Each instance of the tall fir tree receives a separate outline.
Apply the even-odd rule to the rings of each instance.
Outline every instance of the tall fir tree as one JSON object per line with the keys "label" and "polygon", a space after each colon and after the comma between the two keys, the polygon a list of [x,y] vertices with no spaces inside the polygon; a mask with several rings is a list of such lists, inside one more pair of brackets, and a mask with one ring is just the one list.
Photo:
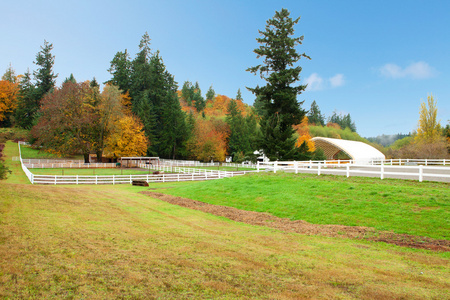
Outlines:
{"label": "tall fir tree", "polygon": [[323,114],[321,112],[315,100],[314,100],[311,105],[311,107],[307,115],[308,119],[308,123],[317,125],[322,126],[326,125],[325,124],[325,118]]}
{"label": "tall fir tree", "polygon": [[124,52],[120,51],[116,53],[113,59],[110,63],[110,67],[108,71],[112,76],[112,78],[104,83],[106,83],[113,85],[118,86],[120,90],[124,93],[130,90],[131,86],[131,64],[130,57],[126,48]]}
{"label": "tall fir tree", "polygon": [[36,100],[36,89],[35,85],[31,82],[31,75],[29,69],[21,79],[19,85],[18,104],[15,113],[15,120],[17,125],[25,129],[30,129],[33,125],[37,112],[39,108],[38,104]]}
{"label": "tall fir tree", "polygon": [[302,44],[303,36],[294,38],[294,25],[298,23],[300,18],[292,19],[287,8],[280,11],[276,11],[274,17],[268,20],[264,31],[258,31],[262,37],[256,39],[260,46],[254,50],[258,58],[263,58],[263,64],[246,69],[252,73],[257,74],[266,81],[266,85],[261,87],[247,88],[263,103],[263,107],[266,112],[260,121],[262,136],[260,145],[266,156],[273,160],[280,159],[291,159],[296,157],[296,152],[293,125],[300,123],[305,113],[297,100],[297,96],[306,89],[306,85],[295,85],[300,79],[301,66],[295,66],[301,57],[310,58],[305,54],[298,54],[296,46]]}
{"label": "tall fir tree", "polygon": [[215,91],[213,89],[212,85],[211,85],[208,90],[206,94],[206,100],[212,100],[215,96]]}
{"label": "tall fir tree", "polygon": [[5,73],[2,75],[1,80],[5,80],[10,82],[13,83],[17,83],[18,79],[16,75],[15,70],[13,69],[11,64],[10,64]]}
{"label": "tall fir tree", "polygon": [[53,70],[53,66],[55,61],[55,56],[51,54],[51,50],[53,49],[53,45],[44,40],[44,46],[41,46],[41,51],[37,53],[35,64],[39,67],[34,73],[36,84],[36,92],[35,96],[38,107],[39,107],[41,100],[46,94],[54,89],[56,81],[58,74],[54,74]]}
{"label": "tall fir tree", "polygon": [[243,101],[241,92],[240,87],[237,92],[236,99],[237,100],[241,100],[242,102],[242,99]]}

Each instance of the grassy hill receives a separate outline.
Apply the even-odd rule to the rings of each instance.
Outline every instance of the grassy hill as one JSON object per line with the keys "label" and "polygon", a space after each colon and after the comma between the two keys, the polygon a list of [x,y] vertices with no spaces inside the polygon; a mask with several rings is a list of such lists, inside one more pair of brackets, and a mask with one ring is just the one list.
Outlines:
{"label": "grassy hill", "polygon": [[[387,181],[368,182],[381,194],[374,198],[363,191],[366,187],[362,182],[325,176],[306,178],[276,174],[211,182],[152,184],[149,188],[126,185],[106,186],[48,186],[30,185],[21,171],[19,163],[10,159],[18,155],[16,144],[8,142],[6,149],[7,163],[14,174],[0,183],[0,298],[78,298],[101,299],[109,298],[184,299],[295,299],[303,298],[326,299],[447,299],[450,286],[450,260],[447,253],[413,249],[376,242],[335,237],[311,236],[237,222],[221,217],[171,204],[139,193],[151,189],[198,199],[216,199],[218,205],[242,205],[245,209],[267,211],[268,207],[289,214],[295,212],[300,218],[305,210],[314,209],[314,201],[302,202],[296,206],[295,202],[309,196],[325,208],[351,217],[354,206],[360,206],[359,211],[364,211],[366,197],[373,215],[383,215],[383,209],[398,205],[410,208],[403,218],[413,222],[427,212],[439,207],[442,218],[436,221],[443,228],[437,234],[434,227],[423,228],[421,232],[410,229],[409,233],[443,237],[448,233],[448,186],[437,184],[416,184]],[[410,189],[417,199],[428,193],[423,203],[413,199],[409,204],[403,203],[399,189]],[[368,215],[356,212],[353,219],[363,222],[371,221]],[[388,216],[385,229],[398,231]],[[299,189],[294,198],[285,200],[295,187]],[[334,200],[325,196],[334,190],[337,194]],[[306,186],[304,191],[301,186],[302,181]],[[404,209],[393,213],[400,215]]]}

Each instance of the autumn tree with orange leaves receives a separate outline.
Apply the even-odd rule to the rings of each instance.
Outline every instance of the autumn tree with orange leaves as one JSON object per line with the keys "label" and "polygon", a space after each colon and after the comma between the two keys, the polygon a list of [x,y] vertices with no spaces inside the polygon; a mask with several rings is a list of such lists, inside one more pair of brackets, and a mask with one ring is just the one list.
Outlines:
{"label": "autumn tree with orange leaves", "polygon": [[0,80],[0,126],[5,127],[10,125],[9,117],[13,114],[13,112],[17,106],[17,96],[19,89],[18,83],[13,82],[6,80]]}
{"label": "autumn tree with orange leaves", "polygon": [[188,142],[188,149],[192,154],[193,158],[203,161],[224,161],[227,153],[227,141],[228,133],[227,124],[221,120],[213,118],[210,120],[206,120],[200,117],[196,122],[194,132],[192,137]]}
{"label": "autumn tree with orange leaves", "polygon": [[297,141],[296,139],[295,147],[300,148],[304,142],[306,144],[309,152],[313,152],[316,150],[315,145],[310,134],[308,124],[308,118],[309,117],[305,116],[300,124],[292,126],[297,133],[298,135]]}
{"label": "autumn tree with orange leaves", "polygon": [[89,83],[85,82],[77,84],[69,81],[63,84],[61,88],[56,88],[53,93],[46,94],[42,100],[41,108],[39,112],[40,116],[38,123],[33,127],[31,132],[34,139],[34,146],[39,147],[49,152],[60,155],[79,153],[83,155],[86,163],[89,163],[89,154],[93,152],[97,141],[96,136],[96,124],[98,124],[99,116],[96,112],[93,95],[94,91],[90,88]]}

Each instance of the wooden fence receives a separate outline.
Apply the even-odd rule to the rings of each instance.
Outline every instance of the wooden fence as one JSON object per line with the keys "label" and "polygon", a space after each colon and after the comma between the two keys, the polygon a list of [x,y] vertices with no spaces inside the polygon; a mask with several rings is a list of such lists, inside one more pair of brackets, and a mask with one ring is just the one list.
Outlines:
{"label": "wooden fence", "polygon": [[[362,165],[354,164],[348,161],[345,163],[340,162],[322,161],[312,162],[314,161],[300,162],[293,161],[291,162],[273,162],[259,163],[257,170],[258,172],[262,170],[275,172],[279,171],[299,173],[311,173],[319,175],[323,174],[353,176],[379,177],[380,179],[389,178],[408,179],[417,180],[421,182],[425,180],[432,181],[450,182],[450,167],[447,160],[447,166],[432,166],[419,164],[411,165],[399,165],[382,163],[370,165]],[[444,163],[446,160],[440,160],[440,163]],[[423,160],[419,163],[425,163]],[[437,160],[433,162],[438,163]]]}

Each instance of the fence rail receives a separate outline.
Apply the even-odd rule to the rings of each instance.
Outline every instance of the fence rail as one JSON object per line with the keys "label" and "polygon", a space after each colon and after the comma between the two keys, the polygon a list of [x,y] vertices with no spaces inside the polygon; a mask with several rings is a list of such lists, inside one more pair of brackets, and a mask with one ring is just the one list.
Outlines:
{"label": "fence rail", "polygon": [[27,168],[31,169],[40,168],[117,168],[116,163],[30,163],[24,162],[24,164]]}
{"label": "fence rail", "polygon": [[[105,184],[131,184],[135,180],[144,180],[147,182],[168,182],[189,181],[210,180],[243,175],[253,171],[240,171],[234,172],[215,170],[202,170],[197,168],[175,167],[172,165],[160,165],[140,164],[139,168],[157,170],[162,172],[158,174],[115,175],[95,175],[91,176],[71,175],[38,175],[31,173],[21,157],[21,150],[20,146],[24,142],[19,142],[19,158],[23,170],[32,184]],[[60,167],[65,164],[49,163],[53,167]],[[101,165],[105,164],[87,164],[90,165]]]}
{"label": "fence rail", "polygon": [[[411,179],[421,182],[425,180],[432,181],[450,182],[450,167],[442,166],[430,166],[421,164],[411,165],[398,165],[381,163],[370,165],[364,165],[349,163],[351,162],[337,164],[336,162],[325,161],[315,162],[311,161],[303,162],[293,162],[271,162],[259,163],[257,170],[258,172],[263,169],[276,173],[278,171],[301,173],[311,173],[319,175],[323,174],[353,176],[379,177],[381,179],[388,178]],[[446,160],[440,160],[442,164]]]}

